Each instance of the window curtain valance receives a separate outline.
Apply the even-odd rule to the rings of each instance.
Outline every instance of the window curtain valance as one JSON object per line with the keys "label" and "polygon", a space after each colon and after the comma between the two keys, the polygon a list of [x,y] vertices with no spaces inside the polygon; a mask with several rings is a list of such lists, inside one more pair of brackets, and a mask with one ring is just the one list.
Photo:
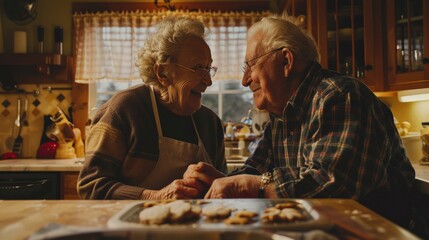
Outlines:
{"label": "window curtain valance", "polygon": [[79,83],[87,83],[106,80],[123,81],[137,80],[141,79],[135,64],[138,51],[142,47],[147,36],[156,30],[152,26],[167,16],[180,16],[198,19],[204,23],[208,29],[208,35],[206,39],[211,49],[214,66],[218,66],[219,70],[214,80],[242,79],[241,68],[246,46],[246,31],[255,22],[268,15],[269,12],[256,13],[232,12],[217,12],[201,11],[197,12],[179,11],[135,11],[131,12],[113,12],[79,13],[73,15],[75,46],[76,66],[75,81]]}

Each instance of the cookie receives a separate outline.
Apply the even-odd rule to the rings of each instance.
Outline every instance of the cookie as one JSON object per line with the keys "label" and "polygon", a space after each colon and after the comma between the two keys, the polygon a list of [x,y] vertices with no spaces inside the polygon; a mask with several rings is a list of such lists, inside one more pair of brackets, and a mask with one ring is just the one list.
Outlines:
{"label": "cookie", "polygon": [[293,208],[297,206],[298,204],[299,203],[291,202],[284,202],[282,203],[277,203],[275,206],[275,208],[280,209],[289,208]]}
{"label": "cookie", "polygon": [[280,210],[274,207],[268,207],[270,208],[266,208],[264,211],[264,213],[275,212],[279,212]]}
{"label": "cookie", "polygon": [[225,218],[229,217],[231,213],[231,209],[224,206],[219,205],[215,205],[213,206],[209,206],[202,209],[202,215],[206,216],[207,218],[214,219],[218,219]]}
{"label": "cookie", "polygon": [[165,223],[169,219],[170,213],[170,209],[168,206],[162,205],[158,205],[142,210],[139,214],[139,219],[141,223],[150,224],[157,224],[157,225]]}
{"label": "cookie", "polygon": [[225,225],[226,224],[233,225],[241,225],[248,224],[250,222],[251,218],[235,216],[231,217],[230,217],[224,220]]}
{"label": "cookie", "polygon": [[199,217],[201,213],[202,212],[201,207],[194,205],[192,205],[191,210],[188,214],[187,219],[192,219],[199,218]]}
{"label": "cookie", "polygon": [[280,216],[281,210],[274,208],[269,208],[271,209],[266,209],[262,215],[261,216],[261,221],[265,223],[271,223],[279,221],[280,219],[279,214]]}
{"label": "cookie", "polygon": [[241,210],[243,211],[240,211],[236,213],[235,214],[236,217],[242,217],[251,219],[252,218],[258,216],[258,213],[250,211],[245,210]]}
{"label": "cookie", "polygon": [[173,222],[181,222],[182,220],[186,220],[190,213],[191,213],[192,207],[190,203],[182,201],[179,201],[171,203],[165,205],[170,208],[170,220]]}
{"label": "cookie", "polygon": [[280,215],[279,213],[279,218],[283,221],[291,222],[304,219],[304,217],[301,212],[294,208],[284,208],[283,210],[282,208]]}

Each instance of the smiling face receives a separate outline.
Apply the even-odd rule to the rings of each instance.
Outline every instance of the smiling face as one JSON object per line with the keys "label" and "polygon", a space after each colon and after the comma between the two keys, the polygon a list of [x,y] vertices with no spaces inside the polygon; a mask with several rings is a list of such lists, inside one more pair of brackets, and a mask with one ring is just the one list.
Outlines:
{"label": "smiling face", "polygon": [[170,110],[180,115],[189,115],[198,110],[201,106],[201,100],[202,94],[212,83],[211,78],[209,74],[202,75],[197,72],[192,71],[199,68],[207,68],[211,66],[212,61],[210,49],[203,39],[195,37],[191,37],[182,42],[182,48],[181,46],[168,68],[171,73],[169,76],[170,83],[167,88],[168,94],[168,103],[165,104]]}
{"label": "smiling face", "polygon": [[[249,36],[247,42],[246,59],[253,59],[259,56],[263,56],[258,58],[250,63],[251,68],[246,71],[243,77],[242,82],[243,86],[249,86],[250,90],[253,92],[254,102],[257,108],[266,110],[279,115],[283,110],[291,94],[285,75],[285,61],[284,54],[286,54],[285,50],[281,49],[277,51],[272,51],[274,49],[261,49],[258,43],[263,41],[263,35],[260,33],[255,33]],[[271,51],[273,52],[266,54]]]}

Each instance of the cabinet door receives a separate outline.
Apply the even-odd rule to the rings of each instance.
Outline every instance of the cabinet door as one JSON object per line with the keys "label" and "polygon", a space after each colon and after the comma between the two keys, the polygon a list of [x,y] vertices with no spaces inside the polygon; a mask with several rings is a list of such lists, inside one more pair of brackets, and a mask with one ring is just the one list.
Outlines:
{"label": "cabinet door", "polygon": [[69,200],[74,199],[80,199],[80,198],[77,192],[77,186],[78,172],[62,172],[61,175],[61,199]]}
{"label": "cabinet door", "polygon": [[420,88],[425,88],[429,87],[429,1],[425,0],[395,0],[386,2],[387,16],[388,46],[388,85],[390,90],[402,90]]}
{"label": "cabinet door", "polygon": [[374,25],[373,4],[371,0],[323,0],[321,1],[312,2],[318,4],[317,10],[319,18],[318,27],[318,42],[322,60],[322,66],[357,78],[367,84],[373,90],[383,90],[384,86],[376,81],[375,72]]}

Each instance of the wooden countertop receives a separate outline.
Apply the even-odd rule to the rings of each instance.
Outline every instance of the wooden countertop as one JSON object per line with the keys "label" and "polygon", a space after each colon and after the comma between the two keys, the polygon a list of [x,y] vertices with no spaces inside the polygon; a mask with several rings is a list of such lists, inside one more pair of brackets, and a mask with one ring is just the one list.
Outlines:
{"label": "wooden countertop", "polygon": [[[63,172],[79,172],[83,164],[84,158],[77,158],[75,159],[22,159],[4,160],[0,160],[0,172],[6,172],[29,171],[40,172],[44,171]],[[416,179],[418,183],[420,191],[429,196],[429,165],[422,165],[418,163],[413,163],[413,166],[416,172]],[[228,163],[228,169],[231,171],[236,168],[242,165],[242,163]]]}
{"label": "wooden countertop", "polygon": [[[0,201],[0,236],[5,239],[26,239],[43,227],[50,223],[62,224],[84,228],[89,227],[107,229],[107,221],[122,209],[129,204],[136,203],[136,201],[122,200],[123,201],[103,200],[37,200],[16,200],[12,201]],[[326,209],[318,212],[325,213],[341,227],[336,227],[338,233],[354,232],[369,235],[377,239],[417,239],[416,237],[404,229],[390,222],[361,205],[355,201],[348,199],[310,199],[309,201],[315,209]],[[362,240],[362,236],[357,238]]]}
{"label": "wooden countertop", "polygon": [[413,163],[413,166],[415,170],[416,174],[416,179],[418,187],[420,191],[421,192],[427,195],[429,195],[429,165],[422,165],[418,163]]}
{"label": "wooden countertop", "polygon": [[83,162],[85,158],[77,158],[75,159],[20,159],[0,160],[0,171],[8,171],[12,172],[21,171],[32,171],[39,172],[46,171],[65,172],[63,171],[70,172],[79,172],[82,167]]}

